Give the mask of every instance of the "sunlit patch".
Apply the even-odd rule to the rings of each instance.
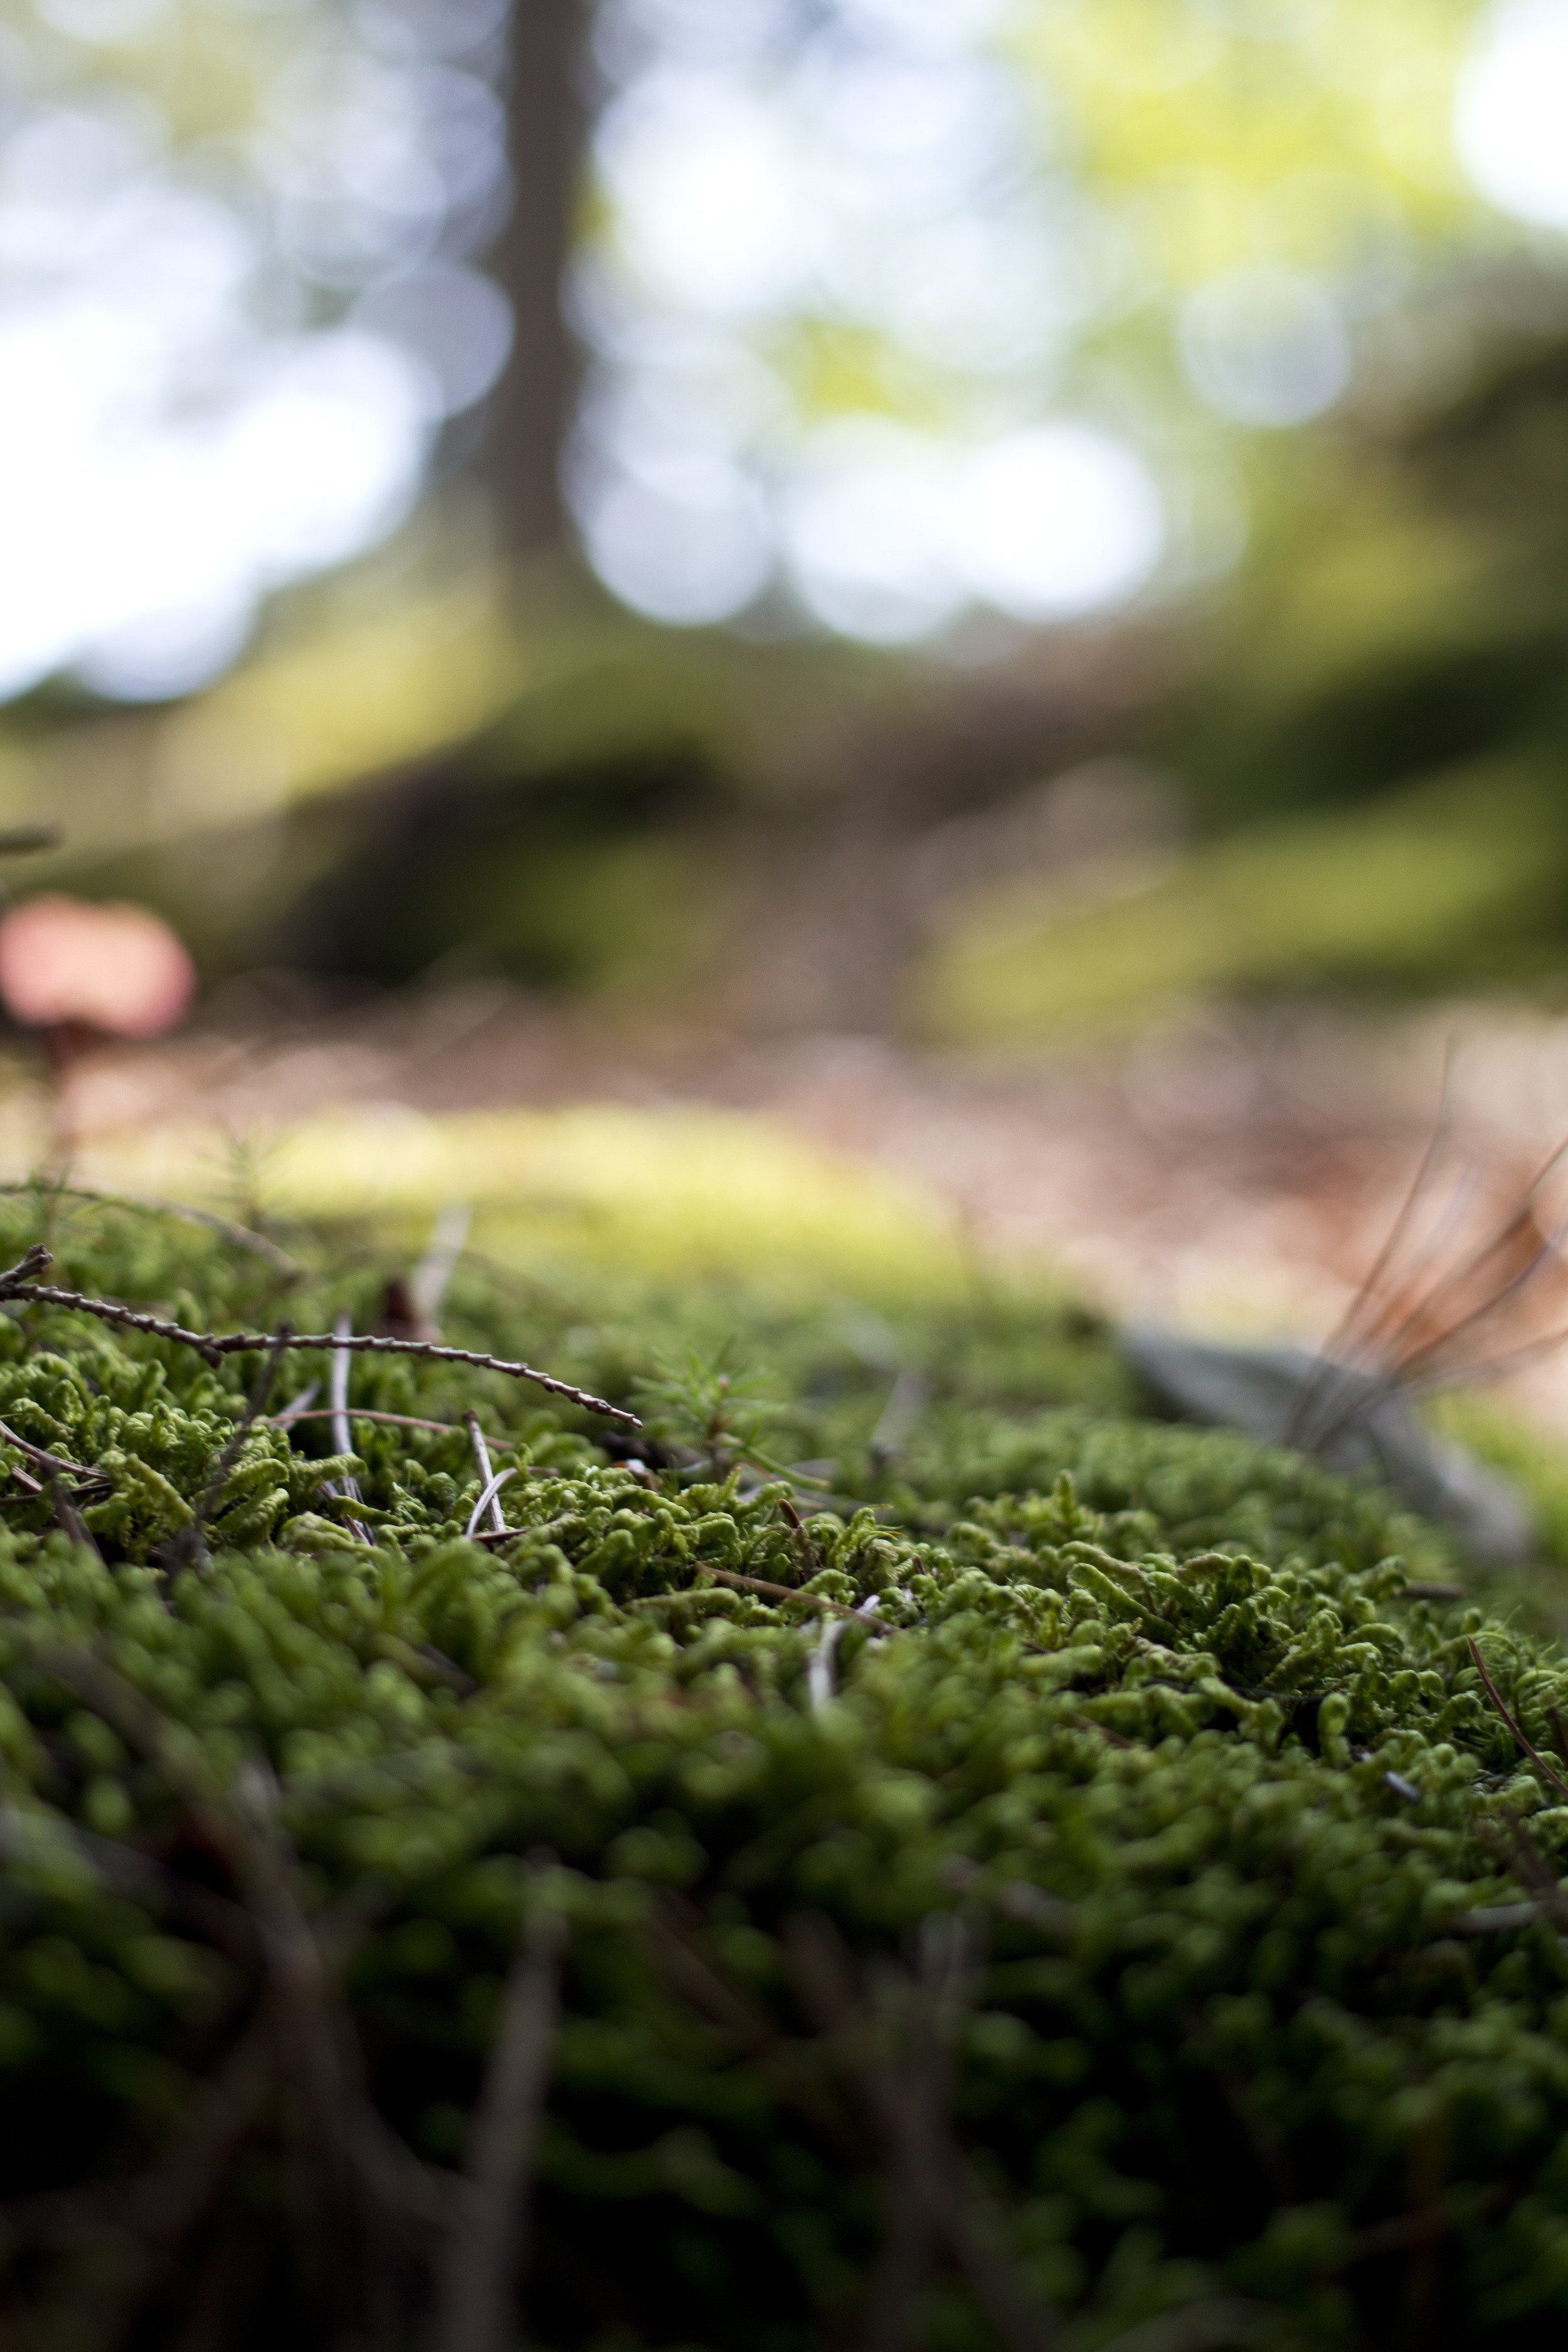
[[[174,160],[169,127],[146,96],[93,88],[68,101],[18,86],[0,144],[0,498],[6,562],[0,574],[0,698],[67,667],[106,696],[157,699],[205,685],[243,650],[268,593],[374,545],[410,511],[439,422],[482,399],[506,363],[511,315],[501,291],[463,259],[494,236],[505,198],[503,110],[487,77],[463,62],[502,25],[504,0],[365,0],[349,44],[315,12],[280,12],[254,130],[230,152],[215,140]],[[35,0],[47,26],[79,43],[122,47],[162,26],[169,0]]]
[[[1568,230],[1568,6],[1563,0],[1507,0],[1489,15],[1460,78],[1455,112],[1455,134],[1459,158],[1478,189],[1496,205],[1527,221]]]
[[[931,635],[975,601],[1026,621],[1061,620],[1115,606],[1144,585],[1160,561],[1165,534],[1160,496],[1147,467],[1127,446],[1100,429],[1062,422],[1005,436],[970,451],[867,420],[821,436],[815,459],[784,507],[783,536],[796,587],[812,612],[843,633],[889,644]]]
[[[114,253],[116,274],[12,316],[0,329],[0,502],[5,514],[7,562],[0,574],[0,692],[14,692],[69,662],[100,690],[134,698],[184,691],[225,667],[244,642],[258,599],[279,582],[341,560],[389,528],[407,508],[418,483],[432,408],[422,373],[392,345],[342,330],[248,349],[234,318],[208,313],[198,279],[192,315],[183,316],[154,260],[146,284],[135,244]],[[178,388],[185,367],[205,359],[214,386],[205,415],[181,415]]]

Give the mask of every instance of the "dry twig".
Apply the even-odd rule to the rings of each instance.
[[[15,1447],[29,1460],[53,1475],[65,1475],[79,1480],[105,1482],[102,1474],[89,1465],[83,1465],[49,1453],[22,1437],[5,1423],[0,1420],[0,1440]]]
[[[34,1276],[53,1262],[52,1253],[36,1244],[18,1264],[0,1276],[0,1300],[38,1303],[89,1315],[110,1325],[190,1347],[215,1364],[227,1354],[264,1351],[273,1343],[273,1334],[250,1332],[228,1334],[201,1333],[111,1301],[39,1282]],[[335,1334],[292,1335],[288,1343],[290,1349],[400,1354],[486,1370],[529,1381],[593,1413],[640,1429],[637,1415],[521,1362],[432,1342],[367,1334],[341,1337]]]
[[[444,1433],[460,1433],[464,1425],[384,1411],[349,1406],[348,1420],[399,1425]],[[267,1425],[275,1428],[287,1428],[300,1421],[335,1418],[336,1407],[289,1407],[281,1413],[267,1417]]]
[[[1519,1725],[1504,1702],[1487,1668],[1474,1636],[1467,1636],[1468,1644],[1480,1677],[1494,1706],[1519,1746],[1564,1796],[1568,1796],[1568,1781],[1543,1759]]]

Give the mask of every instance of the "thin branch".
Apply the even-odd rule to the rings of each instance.
[[[393,1424],[446,1433],[461,1433],[462,1425],[388,1412],[350,1406],[349,1420]],[[332,1406],[288,1408],[281,1413],[268,1417],[266,1425],[281,1429],[291,1427],[296,1422],[332,1418],[336,1410]]]
[[[566,1923],[555,1910],[531,1907],[505,1992],[500,2021],[470,2129],[461,2194],[443,2263],[435,2342],[437,2352],[507,2352],[516,2340],[513,2302],[516,2282],[527,2252],[527,2194],[546,2090],[559,2004],[561,1966],[567,1937]]]
[[[1519,1815],[1505,1807],[1501,1813],[1506,1833],[1514,1852],[1516,1874],[1529,1888],[1540,1910],[1551,1916],[1560,1933],[1568,1932],[1568,1898],[1534,1843]]]
[[[1474,1637],[1467,1634],[1467,1641],[1479,1675],[1497,1710],[1519,1746],[1542,1771],[1558,1790],[1568,1797],[1568,1781],[1542,1758],[1510,1712],[1489,1672]]]
[[[7,1424],[0,1420],[0,1440],[14,1446],[29,1460],[51,1474],[105,1483],[104,1475],[90,1465],[80,1465],[51,1454],[23,1438]]]
[[[51,1473],[50,1483],[57,1523],[70,1540],[90,1553],[102,1564],[102,1557],[90,1531],[76,1508],[58,1475]]]
[[[227,1354],[264,1351],[272,1345],[273,1334],[247,1332],[222,1335],[198,1332],[112,1301],[35,1281],[32,1275],[53,1262],[52,1254],[36,1245],[17,1265],[0,1276],[0,1298],[43,1304],[87,1314],[109,1324],[192,1348],[214,1363]],[[334,1334],[295,1335],[287,1342],[290,1349],[400,1354],[433,1360],[462,1364],[530,1381],[590,1412],[637,1428],[642,1426],[637,1415],[524,1363],[433,1342],[369,1334],[342,1337]]]
[[[318,1379],[310,1382],[276,1415],[268,1416],[269,1426],[287,1427],[296,1419],[305,1417],[321,1386]]]

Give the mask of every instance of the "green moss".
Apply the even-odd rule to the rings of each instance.
[[[748,1312],[732,1290],[552,1297],[470,1265],[448,1307],[453,1339],[519,1349],[614,1393],[737,1318],[777,1377],[769,1448],[816,1455],[829,1504],[687,1463],[647,1472],[607,1459],[591,1424],[492,1376],[385,1359],[355,1362],[353,1403],[450,1421],[479,1404],[516,1534],[498,1549],[462,1537],[479,1485],[466,1434],[353,1422],[361,1504],[332,1499],[326,1423],[251,1433],[215,1500],[208,1567],[180,1566],[181,1518],[208,1488],[255,1365],[223,1364],[32,1308],[0,1328],[0,1418],[34,1443],[104,1471],[110,1492],[81,1507],[102,1559],[55,1528],[52,1496],[8,1493],[0,1549],[1,2037],[10,2310],[65,2314],[110,2281],[148,2345],[205,2324],[227,2346],[345,2341],[353,2232],[311,2236],[309,2156],[284,2098],[261,2101],[182,2240],[132,2294],[101,2229],[59,2251],[57,2192],[147,2172],[245,2033],[265,1976],[240,1851],[264,1839],[313,1919],[374,2110],[433,2181],[416,2228],[379,2163],[390,2343],[424,2340],[430,2214],[461,2154],[524,1918],[571,1923],[523,2297],[531,2339],[556,2347],[793,2347],[864,2339],[889,2210],[872,2086],[933,2081],[934,1983],[953,2060],[942,2127],[963,2149],[1017,2292],[1057,2309],[1083,2352],[1170,2313],[1181,2326],[1148,2342],[1385,2345],[1426,2311],[1429,2342],[1528,2347],[1568,2310],[1568,1961],[1554,1925],[1518,1916],[1511,1813],[1554,1874],[1568,1845],[1568,1804],[1519,1751],[1480,1684],[1468,1634],[1532,1741],[1550,1751],[1568,1676],[1555,1651],[1494,1618],[1409,1597],[1408,1579],[1453,1575],[1445,1545],[1375,1492],[1231,1437],[1131,1421],[1103,1334],[1068,1308],[1026,1297]],[[55,1224],[68,1277],[222,1322],[279,1314],[272,1269],[188,1228],[80,1204]],[[385,1268],[370,1236],[336,1236],[289,1301],[309,1328],[342,1302],[363,1326]],[[995,2341],[971,2268],[940,2269],[915,2301],[914,2340],[983,2352]],[[157,1709],[156,1740],[81,1673],[84,1655],[110,1667]],[[927,1398],[889,1459],[888,1391],[898,1368],[922,1371]],[[720,1572],[867,1611],[852,1622]],[[837,2036],[823,1985],[837,1972],[851,2015]],[[8,1215],[12,1243],[32,1237],[38,1203]]]

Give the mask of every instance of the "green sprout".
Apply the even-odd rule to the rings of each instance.
[[[721,1479],[743,1465],[774,1475],[787,1475],[788,1466],[766,1447],[765,1432],[786,1410],[760,1393],[765,1377],[754,1370],[734,1370],[726,1362],[734,1343],[731,1339],[710,1357],[689,1345],[679,1361],[656,1357],[654,1373],[635,1382],[635,1402],[652,1439],[691,1450],[712,1476]]]

